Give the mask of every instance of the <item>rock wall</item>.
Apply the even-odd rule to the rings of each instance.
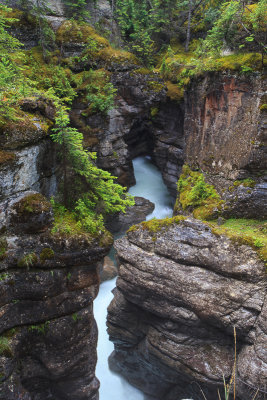
[[[95,376],[97,329],[93,314],[93,301],[99,290],[98,264],[108,252],[112,242],[109,236],[95,239],[86,234],[63,234],[51,232],[53,217],[50,203],[41,195],[35,192],[25,192],[0,203],[0,258],[0,376],[0,400],[51,400],[97,400],[99,383]]]
[[[85,124],[95,131],[94,137],[88,139],[89,144],[94,140],[91,148],[98,153],[98,166],[109,171],[114,175],[118,177],[118,182],[129,187],[136,182],[133,174],[132,159],[140,155],[149,154],[162,173],[165,182],[172,194],[176,195],[176,183],[184,161],[183,152],[184,145],[183,132],[183,107],[167,97],[164,83],[157,74],[150,74],[139,71],[136,65],[127,65],[123,71],[114,72],[113,68],[119,70],[120,66],[111,67],[112,75],[111,80],[117,90],[117,95],[115,101],[115,108],[109,112],[106,118],[97,114],[85,119]],[[74,103],[73,122],[82,118],[81,110],[88,106],[78,101]]]
[[[266,129],[267,123],[267,110],[261,109],[261,105],[266,102],[266,83],[263,76],[255,74],[250,76],[237,76],[220,73],[215,73],[193,81],[185,96],[185,160],[192,168],[198,168],[205,173],[208,180],[213,184],[226,202],[224,215],[251,218],[266,218],[267,178],[266,173],[267,161],[267,133]],[[251,179],[253,183],[250,188],[241,184],[243,179]]]
[[[119,274],[113,300],[108,309],[108,332],[116,348],[110,358],[110,366],[147,394],[158,400],[180,400],[186,398],[203,399],[201,389],[208,400],[213,400],[218,397],[217,389],[222,390],[223,375],[229,382],[234,364],[234,340],[233,329],[236,328],[237,340],[236,385],[237,398],[241,400],[247,399],[259,389],[258,399],[263,399],[266,388],[266,380],[267,356],[265,346],[267,338],[266,315],[266,275],[264,264],[250,247],[237,245],[225,237],[214,235],[208,226],[196,220],[176,217],[171,223],[163,223],[156,228],[149,224],[141,224],[134,230],[128,232],[126,237],[116,241],[115,246],[118,252]]]
[[[56,193],[57,187],[57,177],[59,174],[59,163],[57,158],[55,146],[49,136],[53,122],[54,110],[50,102],[38,97],[24,100],[21,105],[17,120],[2,120],[0,128],[0,202],[11,196],[30,190],[38,191],[49,198]]]

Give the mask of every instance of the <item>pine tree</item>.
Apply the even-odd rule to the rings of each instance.
[[[76,129],[69,126],[69,119],[66,107],[57,105],[57,112],[55,120],[56,124],[53,130],[55,133],[51,135],[53,140],[59,144],[61,151],[63,163],[62,162],[63,174],[63,200],[65,207],[70,207],[72,201],[69,200],[70,186],[68,182],[68,174],[72,172],[72,180],[74,174],[86,182],[86,186],[89,190],[76,199],[76,206],[80,212],[86,208],[89,214],[106,215],[121,211],[124,212],[126,207],[134,204],[133,198],[126,193],[126,189],[114,182],[115,177],[108,172],[98,168],[95,164],[96,157],[96,153],[90,153],[83,148],[83,135]],[[73,185],[73,179],[71,184]]]

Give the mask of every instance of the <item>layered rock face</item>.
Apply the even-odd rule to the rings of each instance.
[[[93,301],[99,290],[98,264],[108,252],[112,242],[108,236],[94,241],[88,234],[65,235],[51,232],[53,217],[50,203],[41,195],[35,192],[26,192],[0,204],[1,231],[0,248],[1,259],[0,276],[0,350],[1,367],[0,374],[0,400],[44,400],[48,399],[61,400],[97,400],[99,383],[95,376],[97,329],[93,314]]]
[[[233,215],[237,217],[258,218],[266,218],[267,179],[266,175],[267,159],[266,154],[267,135],[266,131],[267,121],[267,114],[266,110],[261,109],[261,105],[266,102],[266,85],[262,76],[240,77],[224,74],[209,74],[203,79],[195,80],[186,93],[185,100],[185,140],[186,144],[185,159],[190,166],[201,169],[205,174],[210,182],[214,185],[226,202],[225,215]],[[245,179],[250,179],[254,182],[248,187],[241,182]]]
[[[25,99],[21,105],[22,110],[20,121],[5,121],[2,125],[0,131],[0,200],[2,201],[6,198],[28,190],[33,190],[41,192],[45,196],[50,197],[55,194],[57,187],[58,164],[54,145],[49,137],[54,113],[54,109],[50,103],[40,98],[33,99]]]
[[[233,370],[235,349],[233,331],[235,326],[237,338],[237,356],[235,374],[237,398],[241,400],[247,399],[259,388],[258,398],[263,400],[266,387],[266,375],[267,361],[266,346],[267,334],[265,310],[266,306],[266,276],[264,264],[250,247],[233,243],[226,237],[214,235],[208,226],[196,220],[176,217],[172,222],[155,229],[143,224],[128,232],[127,237],[117,240],[115,246],[118,252],[119,274],[113,300],[109,307],[108,320],[108,332],[116,348],[110,358],[110,366],[147,394],[158,400],[180,400],[185,398],[202,399],[201,389],[208,400],[213,400],[218,397],[217,389],[222,390],[223,375],[229,381]]]

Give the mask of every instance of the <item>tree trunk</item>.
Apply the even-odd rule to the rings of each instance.
[[[62,144],[63,152],[63,198],[64,206],[67,207],[68,199],[67,181],[67,166],[66,151],[65,142],[64,131],[63,134],[63,140]]]
[[[187,31],[186,38],[185,51],[188,52],[190,39],[191,33],[191,26],[192,10],[192,0],[189,0],[189,5],[188,16],[188,20]]]

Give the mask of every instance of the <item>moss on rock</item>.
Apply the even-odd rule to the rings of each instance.
[[[8,245],[7,246],[7,241],[5,237],[0,237],[0,261],[4,259],[5,259]]]
[[[41,251],[40,256],[40,260],[43,262],[47,260],[53,259],[55,254],[53,250],[54,249],[49,248],[45,248]]]
[[[70,43],[83,43],[85,44],[90,42],[90,39],[95,41],[99,47],[105,47],[109,46],[108,40],[97,34],[97,32],[89,25],[85,23],[80,24],[76,21],[72,20],[67,20],[61,24],[56,33],[56,40],[59,44]]]
[[[166,84],[168,90],[167,92],[167,96],[172,100],[178,101],[179,102],[183,99],[184,93],[184,89],[179,87],[178,85],[171,82],[172,81],[167,81]]]
[[[219,235],[224,235],[231,239],[235,243],[248,245],[257,251],[260,258],[265,262],[267,267],[267,221],[263,221],[250,219],[228,219],[220,226],[214,223],[209,222],[208,225],[212,228],[212,232]]]
[[[16,156],[15,154],[11,152],[5,151],[0,150],[0,166],[2,166],[2,165],[14,162],[16,158]]]
[[[13,356],[12,350],[10,345],[9,340],[5,335],[1,335],[0,338],[0,356],[4,356],[9,358]]]
[[[52,122],[38,113],[34,114],[26,112],[24,112],[18,108],[14,109],[14,114],[12,118],[4,116],[0,117],[0,131],[1,147],[4,149],[14,149],[38,142],[41,139],[49,135],[49,131],[52,125]]]
[[[154,218],[148,221],[145,221],[137,225],[133,225],[128,231],[128,232],[132,232],[137,230],[140,228],[148,231],[151,233],[155,233],[159,232],[163,229],[168,227],[171,225],[179,224],[182,221],[186,219],[186,217],[184,216],[179,215],[174,217],[162,219],[158,219]]]
[[[206,220],[214,218],[221,209],[224,202],[220,197],[213,185],[206,183],[204,176],[200,171],[192,171],[188,165],[184,165],[183,169],[177,184],[179,195],[176,202],[174,211],[177,213],[184,211],[192,212],[194,217],[199,219]]]
[[[148,81],[147,83],[148,89],[156,93],[158,93],[162,91],[165,87],[165,85],[161,83],[160,83],[157,81]]]
[[[50,203],[45,197],[38,193],[34,193],[36,194],[30,194],[24,197],[19,201],[17,203],[16,202],[14,207],[18,215],[22,216],[28,215],[39,214],[45,212],[49,212],[51,208],[51,204]]]

